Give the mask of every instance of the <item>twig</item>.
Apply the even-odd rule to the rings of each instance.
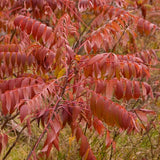
[[[98,146],[96,151],[98,154],[99,149],[103,146],[105,139],[100,143],[99,148]],[[105,134],[104,138],[106,136]]]
[[[46,129],[48,128],[49,124],[49,122],[47,126],[43,131],[34,145],[28,155],[26,159],[27,160],[29,160],[31,155],[32,155],[33,152],[37,147],[44,136],[47,130]]]
[[[139,98],[134,104],[132,107],[132,109],[134,109],[140,100]]]
[[[88,123],[86,123],[85,130],[84,131],[84,135],[86,135],[87,127],[88,127]]]
[[[17,113],[11,117],[7,118],[6,120],[1,127],[1,130],[3,130],[7,123],[11,120],[15,118],[19,115],[19,112]]]
[[[154,159],[153,148],[152,142],[151,141],[151,137],[150,137],[146,128],[144,124],[136,112],[134,110],[134,112],[138,118],[145,129],[146,130],[146,134],[148,138],[151,145],[151,152],[152,160]]]
[[[117,42],[115,44],[112,49],[112,52],[114,52],[116,47],[117,47],[117,43],[118,45],[120,41],[124,35],[129,26],[129,24],[124,30]]]
[[[71,68],[71,64],[73,63],[71,63],[68,68],[67,72],[66,73],[66,77],[64,83],[64,85],[60,94],[59,98],[54,106],[54,112],[53,110],[52,115],[46,126],[41,134],[38,138],[36,142],[29,153],[26,159],[27,160],[29,160],[31,156],[34,151],[38,146],[40,142],[44,136],[47,131],[47,128],[49,128],[50,124],[49,122],[54,118],[54,113],[57,109],[61,100],[63,95],[64,95],[66,87],[67,87],[68,80],[69,74]]]
[[[16,28],[15,28],[12,34],[10,40],[10,44],[16,32]]]
[[[87,29],[88,29],[87,33],[86,33],[87,35],[90,31],[91,30],[92,32],[91,28],[88,27],[89,25],[90,27],[91,23],[100,15],[98,15],[94,17],[87,25],[87,28],[86,25],[83,31],[81,32],[79,40],[75,42],[73,49],[74,47],[74,49],[77,48],[77,47],[79,44],[83,39],[84,34]],[[107,12],[109,11],[112,6],[112,5],[114,1],[115,0],[112,0],[111,5],[110,3],[110,7]],[[78,48],[80,48],[79,46]],[[80,46],[81,46],[81,45],[80,44]]]
[[[113,146],[111,146],[111,152],[109,160],[111,160],[113,155]],[[114,135],[113,140],[114,141],[118,134],[117,135],[116,131],[114,131]],[[113,145],[113,142],[112,143]]]
[[[73,49],[76,49],[80,42],[81,41],[82,41],[84,34],[87,29],[89,30],[87,31],[89,32],[87,33],[89,33],[90,29],[87,28],[89,27],[87,27],[85,26],[84,30],[82,31],[78,40],[78,42],[77,40],[73,46]],[[86,25],[88,26],[91,24],[96,17],[95,17]]]
[[[6,160],[7,157],[16,144],[17,143],[19,139],[21,134],[27,126],[27,123],[21,130],[18,134],[16,139],[11,146],[7,152],[4,156],[2,160]],[[31,123],[38,118],[33,118],[35,119],[32,119],[30,123]]]

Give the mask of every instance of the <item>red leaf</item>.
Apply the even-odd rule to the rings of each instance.
[[[93,57],[88,61],[88,65],[91,65],[100,60],[103,58],[102,55],[103,54],[99,54]]]
[[[81,112],[81,108],[78,106],[73,106],[72,109],[72,121],[75,122]]]
[[[48,157],[49,155],[52,147],[52,143],[55,145],[58,150],[59,150],[58,144],[59,142],[58,143],[58,138],[54,130],[47,130],[47,137],[42,150],[41,151],[41,152],[45,152]]]
[[[152,92],[151,87],[150,85],[145,82],[144,83],[143,81],[142,86],[143,84],[146,90],[146,95],[147,95]]]
[[[87,160],[96,160],[96,158],[93,154],[91,150],[89,150],[87,158]]]
[[[37,36],[36,40],[39,41],[39,40],[42,36],[42,34],[46,34],[44,32],[47,27],[46,25],[42,24],[40,24],[40,25],[37,32]]]
[[[98,117],[98,119],[103,121],[109,125],[113,126],[116,125],[121,128],[124,129],[132,130],[136,129],[136,127],[137,123],[133,123],[132,118],[134,121],[134,117],[123,107],[118,104],[115,103],[110,100],[105,99],[103,96],[99,96],[95,94],[94,93],[92,96],[91,98],[91,102],[90,104],[92,113],[96,116]],[[97,102],[96,104],[96,100],[97,98]],[[94,95],[94,99],[93,96],[93,95]]]
[[[135,99],[139,98],[140,96],[140,86],[138,81],[133,81],[133,85],[134,93],[133,91],[134,95],[133,93]]]
[[[156,114],[155,111],[146,109],[140,109],[138,110],[147,114],[151,114],[155,115]]]
[[[54,145],[58,152],[59,150],[59,141],[57,136],[56,138],[53,142]]]
[[[120,69],[120,64],[118,63],[114,63],[115,67],[115,75],[119,81],[120,79],[121,76],[120,75],[121,72]]]
[[[29,113],[29,110],[28,105],[25,105],[25,104],[21,106],[20,109],[20,117],[22,123],[24,119]]]
[[[123,88],[123,84],[121,80],[119,81],[117,81],[115,89],[115,95],[117,99],[121,99],[123,96],[124,89]]]
[[[34,19],[29,19],[31,20],[27,20],[26,29],[27,34],[31,34],[33,23],[36,22],[32,20]]]
[[[125,96],[126,100],[130,100],[132,97],[132,82],[130,81],[125,81],[126,83],[126,89]]]
[[[83,133],[81,129],[79,128],[77,128],[76,131],[76,135],[77,143],[81,137],[82,137]]]
[[[51,35],[52,31],[52,28],[47,26],[48,27],[44,29],[44,32],[43,37],[42,37],[44,42],[47,42],[50,37],[52,34]],[[45,30],[46,30],[46,31],[45,32]]]
[[[23,20],[24,16],[20,15],[17,17],[16,18],[14,22],[14,25],[17,26],[19,26]]]
[[[25,30],[26,24],[29,18],[28,17],[24,17],[24,18],[20,24],[20,27],[22,31]]]
[[[52,129],[54,130],[56,134],[59,133],[60,129],[62,128],[61,124],[57,118],[54,118],[53,122],[51,119],[50,124]]]
[[[139,117],[141,121],[147,122],[148,121],[146,113],[144,113],[140,111],[137,110],[136,113],[138,115],[138,119]]]
[[[95,129],[99,134],[100,135],[102,135],[104,133],[104,129],[105,129],[103,124],[98,118],[94,116],[93,123],[93,125]]]
[[[142,34],[144,33],[144,20],[145,19],[141,18],[138,20],[138,24],[137,27],[138,31]]]
[[[98,99],[95,97],[95,101],[97,101],[95,105],[94,108],[93,108],[94,110],[92,110],[92,108],[91,109],[93,113],[93,115],[97,116],[99,118],[99,117],[103,117],[103,113],[104,113],[105,106],[104,106],[104,100],[103,97],[101,96]],[[101,107],[98,107],[98,106],[101,106]],[[94,111],[94,112],[93,111]]]
[[[27,127],[29,135],[30,137],[32,133],[31,129],[31,125],[30,120],[31,122],[30,118],[27,118]]]
[[[94,94],[92,94],[92,96],[90,100],[90,106],[93,113],[94,114],[95,114],[96,108],[96,95]]]
[[[116,142],[114,141],[112,141],[112,145],[114,153],[116,150]]]
[[[9,113],[11,109],[11,104],[12,98],[11,100],[10,92],[5,92],[6,102],[6,107],[8,111]]]
[[[89,54],[91,52],[92,48],[90,41],[86,41],[85,45],[84,43],[84,48],[87,54],[88,53]]]
[[[106,148],[107,148],[111,145],[112,141],[111,137],[110,139],[110,134],[108,130],[107,129],[106,141],[105,139]]]
[[[109,99],[111,99],[113,95],[114,87],[114,83],[111,79],[110,81],[106,81],[106,97]]]
[[[124,77],[128,79],[130,78],[129,69],[129,67],[127,63],[125,63],[123,67]]]
[[[2,150],[3,149],[7,146],[8,140],[8,136],[5,134],[0,134],[0,154]]]
[[[5,134],[3,134],[3,140],[2,138],[3,143],[2,143],[4,147],[6,147],[8,143],[8,136]]]
[[[84,70],[84,75],[87,77],[92,76],[93,68],[90,64],[89,66],[85,67]]]
[[[83,157],[88,150],[89,149],[89,145],[87,139],[83,134],[81,137],[80,153],[80,155]]]
[[[96,93],[98,93],[105,94],[106,92],[106,85],[105,81],[102,81],[98,80],[96,84],[95,91],[96,89]]]
[[[32,30],[32,34],[35,39],[36,39],[38,30],[41,23],[37,21],[33,24]]]

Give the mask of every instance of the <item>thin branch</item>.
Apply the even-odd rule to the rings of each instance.
[[[33,152],[37,147],[44,136],[47,131],[46,129],[48,128],[49,124],[48,122],[48,124],[45,128],[42,133],[38,138],[38,139],[32,148],[27,157],[26,160],[29,160]]]
[[[92,25],[91,24],[102,12],[96,16],[92,19],[90,21],[87,25],[87,27],[85,26],[84,30],[81,32],[80,37],[78,40],[79,41],[76,41],[73,48],[75,49],[75,47],[76,49],[79,44],[83,39],[84,35],[88,34],[91,30],[92,32],[91,27],[89,28],[88,26]],[[109,11],[112,6],[114,2],[114,0],[112,0],[111,5],[110,3],[110,7],[107,12]],[[84,32],[88,29],[87,33]],[[80,48],[82,47],[78,47],[78,49]],[[80,44],[80,46],[81,46],[81,45]]]
[[[113,156],[113,145],[111,146],[111,151],[109,160],[111,160]],[[117,135],[118,135],[116,131],[114,131],[114,133],[112,144],[113,144],[113,141],[116,139]]]
[[[136,101],[132,107],[133,110],[140,101],[140,99],[136,100]]]
[[[31,156],[34,151],[38,146],[40,142],[44,136],[47,131],[47,127],[48,129],[50,125],[49,121],[50,122],[51,119],[52,121],[54,117],[54,113],[57,109],[62,98],[64,94],[68,83],[68,79],[72,63],[71,63],[68,68],[67,72],[66,73],[66,77],[64,83],[64,87],[63,85],[62,90],[60,94],[59,98],[54,106],[54,112],[53,110],[52,115],[50,119],[47,124],[42,133],[38,138],[36,142],[29,153],[26,159],[27,160],[29,160]]]
[[[124,30],[120,37],[113,47],[112,50],[112,52],[114,52],[117,46],[121,40],[129,26],[129,24]]]
[[[151,137],[150,137],[148,132],[147,129],[142,121],[137,113],[134,111],[134,112],[138,118],[145,129],[146,130],[146,134],[149,140],[151,147],[151,152],[152,160],[154,159],[153,149],[153,145],[151,141]]]
[[[15,28],[12,34],[10,40],[10,44],[11,42],[12,41],[14,36],[16,32],[16,28]]]
[[[84,135],[86,135],[87,127],[88,127],[88,123],[86,123],[85,130],[84,131]]]
[[[89,30],[88,27],[85,26],[84,30],[82,31],[78,40],[78,42],[77,40],[73,46],[73,49],[76,49],[79,44],[82,40],[85,32],[88,28],[88,32],[89,32],[90,28]],[[95,17],[86,25],[89,26],[90,26],[90,25],[96,17]]]
[[[17,113],[11,117],[7,118],[6,120],[1,127],[1,130],[3,130],[7,123],[11,120],[15,118],[19,115],[19,112]]]
[[[2,159],[2,160],[6,160],[6,158],[7,158],[9,154],[12,150],[18,141],[21,135],[21,134],[28,125],[26,124],[21,130],[18,134],[16,139],[11,146],[7,152]],[[32,119],[30,123],[31,123],[38,118],[33,118],[35,119]]]

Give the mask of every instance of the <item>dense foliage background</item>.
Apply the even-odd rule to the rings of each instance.
[[[159,109],[160,105],[160,69],[159,60],[160,54],[159,50],[160,44],[160,7],[159,0],[135,0],[133,1],[125,0],[18,0],[0,0],[0,98],[1,102],[0,107],[0,155],[2,160],[35,159],[82,159],[86,160],[103,159],[138,159],[147,160],[160,159],[160,113]]]

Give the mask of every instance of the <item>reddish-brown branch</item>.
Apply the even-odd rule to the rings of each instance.
[[[11,117],[7,118],[6,120],[1,127],[1,130],[3,130],[7,123],[11,120],[15,118],[19,115],[19,112],[17,113]]]
[[[59,97],[56,103],[53,108],[54,108],[53,113],[52,111],[52,115],[46,126],[41,134],[38,138],[36,142],[31,150],[28,155],[26,159],[27,160],[29,160],[32,154],[38,146],[40,142],[46,133],[47,132],[47,128],[49,128],[50,124],[50,120],[53,120],[55,111],[56,111],[63,96],[65,92],[65,90],[67,86],[69,74],[71,67],[72,63],[71,63],[68,68],[66,75],[66,77],[64,81],[64,85],[61,92]]]
[[[2,160],[6,160],[6,159],[11,151],[14,147],[18,141],[21,135],[21,134],[28,125],[26,124],[20,131],[18,134],[16,139],[10,147],[7,152],[2,159]],[[35,119],[32,119],[30,123],[31,123],[37,119],[38,118],[33,118]]]

